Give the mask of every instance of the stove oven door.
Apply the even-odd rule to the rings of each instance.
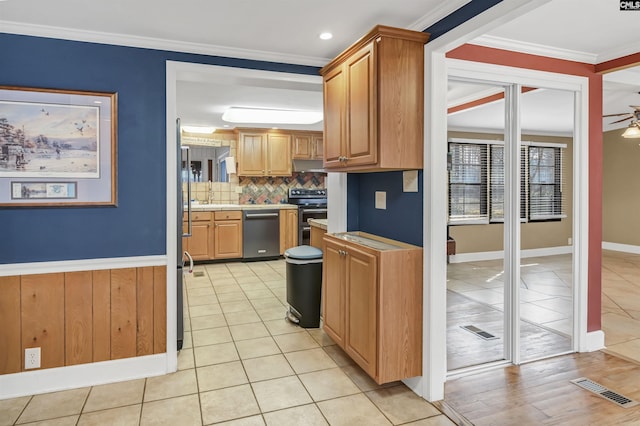
[[[327,219],[327,210],[326,206],[300,206],[298,214],[299,227],[298,232],[298,245],[310,245],[310,225],[308,222],[309,219]]]

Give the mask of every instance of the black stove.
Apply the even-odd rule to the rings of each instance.
[[[327,189],[322,189],[289,188],[288,204],[293,204],[298,206],[298,245],[309,245],[310,239],[310,226],[308,222],[309,219],[327,219]]]

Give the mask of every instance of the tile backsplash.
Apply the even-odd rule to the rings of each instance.
[[[239,204],[278,204],[287,202],[289,188],[296,188],[319,189],[325,188],[325,174],[321,173],[303,173],[293,172],[292,176],[288,177],[240,177],[240,186],[243,188],[239,198]]]

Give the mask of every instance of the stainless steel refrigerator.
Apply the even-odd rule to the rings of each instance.
[[[180,119],[177,119],[176,125],[177,131],[177,222],[177,256],[176,260],[177,272],[176,280],[177,318],[177,350],[181,350],[183,346],[184,333],[183,312],[183,292],[184,274],[193,272],[193,261],[188,252],[183,250],[182,241],[183,237],[190,237],[192,229],[191,212],[191,183],[189,170],[190,166],[190,161],[189,148],[181,146],[181,140]],[[187,208],[187,229],[183,230],[184,212],[185,205]],[[182,188],[186,186],[186,191]]]

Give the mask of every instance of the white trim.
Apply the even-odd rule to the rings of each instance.
[[[504,145],[504,141],[500,140],[477,139],[461,138],[449,138],[447,142],[454,143],[483,144],[494,145]],[[549,147],[567,149],[567,144],[562,143],[544,142],[526,141],[522,141],[522,146]]]
[[[275,52],[262,51],[207,44],[119,34],[42,25],[19,23],[8,21],[0,21],[0,27],[4,33],[17,34],[67,40],[72,40],[104,44],[170,51],[225,57],[314,66],[320,67],[326,65],[332,58],[313,57]]]
[[[501,134],[503,129],[498,129],[475,127],[471,127],[451,126],[448,131],[461,132],[473,133],[490,134]],[[571,132],[553,131],[541,131],[537,130],[533,131],[528,131],[525,129],[523,129],[522,133],[528,135],[556,137],[571,137],[573,136]]]
[[[602,249],[620,252],[635,254],[640,254],[640,246],[608,242],[602,241]]]
[[[131,380],[167,374],[167,354],[153,355],[77,365],[11,374],[0,375],[0,400],[5,399],[77,388]]]
[[[596,64],[598,59],[598,55],[591,53],[549,46],[517,40],[508,39],[506,38],[488,35],[482,35],[469,42],[469,44],[505,50],[561,59],[586,63],[591,64]]]
[[[326,182],[327,190],[327,203],[328,207],[327,220],[327,232],[332,233],[343,232],[347,231],[347,173],[331,172],[327,174]]]
[[[428,13],[417,20],[407,27],[407,29],[418,31],[423,31],[430,26],[453,13],[470,2],[472,0],[447,0],[449,1],[439,3]]]
[[[586,333],[584,341],[584,346],[580,350],[580,352],[591,352],[600,350],[606,348],[605,343],[605,333],[601,329],[596,331]]]
[[[501,2],[425,45],[425,135],[424,164],[423,239],[424,243],[423,258],[424,272],[423,281],[423,377],[419,380],[412,380],[411,387],[413,391],[430,401],[442,400],[444,396],[444,386],[446,379],[446,254],[442,248],[446,243],[446,235],[447,211],[441,207],[446,205],[446,191],[442,191],[442,176],[446,176],[446,145],[440,142],[447,140],[447,67],[446,52],[455,48],[551,0],[512,0],[508,2]]]
[[[10,264],[0,265],[0,276],[26,275],[95,270],[115,269],[167,265],[167,256],[163,255],[155,256],[142,256],[132,257],[110,258],[88,259],[63,261],[37,262]]]
[[[504,251],[489,251],[485,252],[463,253],[455,255],[451,255],[449,258],[450,263],[456,263],[475,262],[502,259],[506,256]],[[521,250],[521,258],[526,258],[552,256],[556,255],[569,254],[573,253],[573,246],[558,246],[554,247]]]

